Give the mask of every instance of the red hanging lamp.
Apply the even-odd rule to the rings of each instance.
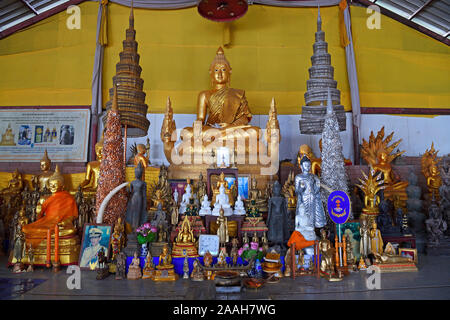
[[[217,22],[229,22],[240,18],[247,12],[248,8],[248,4],[247,0],[201,0],[198,5],[198,11],[201,16],[207,19]]]

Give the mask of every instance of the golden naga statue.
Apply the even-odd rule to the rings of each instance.
[[[364,138],[363,141],[361,152],[363,159],[377,172],[381,172],[386,186],[384,194],[386,198],[392,200],[394,195],[398,195],[402,201],[406,201],[407,197],[406,192],[406,187],[408,186],[408,182],[399,180],[399,179],[392,170],[391,162],[406,151],[401,151],[394,153],[391,152],[399,145],[402,139],[388,146],[392,139],[394,132],[392,133],[384,139],[384,127],[382,127],[375,137],[372,131],[368,143]]]
[[[161,130],[161,139],[164,145],[164,152],[167,159],[171,164],[175,162],[173,158],[175,154],[190,162],[196,161],[194,155],[210,155],[215,148],[229,145],[234,149],[240,140],[245,144],[245,148],[239,148],[238,152],[245,152],[246,158],[252,145],[259,152],[259,146],[260,128],[249,125],[252,115],[250,111],[244,90],[229,87],[232,69],[224,54],[223,50],[220,46],[209,69],[212,88],[199,93],[197,101],[197,118],[193,126],[184,128],[181,134],[182,142],[177,150],[173,150],[176,140],[176,127],[173,117],[173,112],[170,99],[167,100],[167,107]],[[277,130],[278,124],[274,99],[272,102],[268,127]],[[273,139],[276,134],[272,132],[266,133],[266,140],[274,141],[278,147],[279,140]],[[198,158],[201,164],[207,163],[204,158]],[[209,143],[213,137],[214,143]],[[270,148],[265,151],[270,153]],[[236,150],[230,150],[231,154]]]
[[[4,134],[1,135],[0,147],[1,146],[15,146],[16,144],[14,141],[14,135],[11,126],[11,124],[8,124],[8,126]]]
[[[439,152],[434,149],[434,143],[432,143],[431,148],[424,153],[421,160],[422,172],[426,179],[427,185],[431,198],[434,197],[436,201],[440,200],[439,188],[440,188],[442,184],[442,179],[438,168],[438,164],[443,158],[437,159],[437,153]]]
[[[355,184],[364,192],[364,207],[362,210],[363,214],[372,215],[377,215],[379,212],[378,206],[380,202],[380,198],[377,194],[380,190],[385,189],[384,181],[381,177],[382,173],[381,172],[377,174],[373,168],[369,166],[369,172],[367,176],[361,169],[364,179],[364,180],[359,179],[361,184]]]
[[[224,172],[222,172],[219,177],[219,179],[216,184],[216,187],[212,187],[213,194],[211,203],[214,204],[216,203],[216,197],[220,192],[220,188],[223,184],[225,190],[225,194],[228,196],[229,202],[230,205],[233,206],[235,201],[233,192],[234,194],[234,189],[228,187],[228,183],[225,179],[225,177]]]
[[[84,181],[81,182],[79,187],[84,191],[92,192],[96,192],[98,186],[98,182],[101,160],[102,162],[102,155],[104,139],[102,134],[101,140],[96,143],[95,147],[95,151],[97,160],[89,162],[87,165]]]
[[[39,191],[43,191],[46,187],[47,191],[49,188],[48,182],[49,178],[54,174],[50,171],[51,165],[51,161],[48,157],[48,154],[46,149],[43,157],[40,161],[40,167],[42,172],[38,175],[33,176],[32,181],[32,183],[33,187]]]
[[[304,144],[300,146],[297,156],[297,164],[299,168],[301,168],[300,163],[301,159],[305,156],[311,161],[311,172],[315,175],[320,176],[321,166],[321,162],[322,162],[321,158],[316,158],[310,146]]]

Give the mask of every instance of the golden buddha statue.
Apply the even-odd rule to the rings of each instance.
[[[174,271],[174,266],[172,263],[172,256],[169,252],[169,248],[167,244],[165,244],[162,249],[160,256],[159,254],[158,264],[155,271],[151,274],[151,279],[155,281],[174,281],[178,279],[178,275]]]
[[[98,181],[101,161],[102,161],[102,155],[104,139],[103,141],[103,134],[100,141],[96,143],[95,147],[95,151],[97,160],[89,162],[86,169],[85,178],[80,184],[81,189],[88,192],[95,193],[97,189],[98,185]]]
[[[375,220],[373,220],[372,223],[371,227],[369,231],[370,243],[370,247],[371,253],[375,254],[379,254],[383,253],[383,241],[380,230],[377,228],[377,224]]]
[[[437,153],[439,152],[434,149],[434,143],[432,143],[431,148],[426,150],[421,159],[422,172],[425,177],[431,200],[433,196],[436,201],[440,200],[439,188],[440,188],[442,184],[442,179],[438,168],[438,164],[443,158],[437,159]]]
[[[364,138],[363,141],[361,152],[363,158],[368,164],[372,166],[375,172],[381,172],[386,186],[384,194],[386,198],[392,200],[395,195],[399,195],[402,201],[406,201],[407,197],[406,192],[406,187],[408,186],[408,182],[399,180],[394,173],[392,169],[391,162],[406,151],[401,151],[391,154],[393,150],[397,147],[402,140],[401,139],[389,146],[388,145],[392,139],[394,132],[384,139],[384,126],[375,137],[372,131],[368,143]]]
[[[172,255],[175,257],[182,257],[186,256],[191,257],[198,257],[198,252],[196,246],[196,242],[192,228],[189,219],[187,215],[185,215],[181,227],[175,240],[173,244],[173,250]]]
[[[136,148],[137,148],[137,153],[134,158],[134,165],[136,168],[138,164],[141,163],[141,164],[144,169],[148,167],[149,161],[146,155],[147,151],[146,145],[142,144],[138,144]]]
[[[301,167],[300,162],[304,155],[305,156],[311,161],[311,172],[315,175],[320,176],[321,168],[321,162],[322,162],[321,158],[316,158],[311,148],[311,147],[306,144],[304,144],[300,146],[297,156],[297,164],[300,169]]]
[[[51,161],[48,157],[48,154],[46,148],[42,159],[40,161],[40,167],[42,172],[38,175],[33,176],[32,181],[33,187],[37,190],[42,192],[45,188],[49,189],[48,181],[49,179],[53,174],[50,170],[51,166]]]
[[[248,192],[248,199],[245,200],[247,207],[253,206],[257,208],[260,213],[268,212],[267,211],[267,200],[257,186],[257,181],[254,177],[251,180],[251,186]]]
[[[364,208],[362,209],[362,213],[368,215],[377,215],[379,212],[378,206],[380,202],[380,198],[377,194],[379,191],[385,188],[384,182],[381,177],[382,172],[376,174],[374,169],[369,166],[369,174],[367,175],[361,170],[365,180],[359,179],[360,183],[355,185],[362,190],[364,194]]]
[[[167,169],[164,165],[160,167],[159,179],[155,187],[153,189],[153,193],[150,198],[150,199],[154,200],[158,199],[158,204],[161,199],[164,200],[163,207],[165,207],[165,204],[170,204],[172,200],[172,189],[170,186],[168,179],[168,174]],[[160,196],[157,196],[156,193],[159,189],[160,193]]]
[[[11,198],[19,195],[23,189],[24,187],[24,182],[20,173],[17,168],[12,174],[11,180],[9,180],[8,185],[7,187],[1,190],[0,191],[0,196],[2,196],[6,202],[10,201]]]
[[[39,262],[35,263],[37,264],[44,262],[48,264],[52,252],[51,248],[55,248],[55,261],[57,256],[60,255],[62,264],[70,264],[78,262],[80,245],[76,230],[73,224],[78,215],[78,211],[75,199],[70,193],[64,190],[64,179],[59,170],[58,164],[54,173],[48,180],[48,184],[51,195],[40,198],[36,207],[37,219],[35,222],[28,224],[23,227],[27,245],[31,244],[35,252],[35,257]],[[59,246],[59,253],[57,249]]]
[[[195,171],[192,167],[184,169],[180,164],[198,164],[198,168],[205,171],[205,164],[211,165],[212,160],[208,157],[217,147],[230,146],[230,153],[238,151],[239,166],[244,162],[250,165],[249,156],[251,148],[256,152],[267,154],[272,149],[265,147],[259,143],[261,129],[248,124],[252,118],[244,90],[229,87],[231,76],[231,66],[225,57],[223,49],[219,48],[210,66],[209,71],[211,82],[211,88],[200,92],[197,101],[197,118],[192,127],[187,127],[182,130],[181,135],[182,144],[174,150],[176,139],[176,129],[171,104],[169,98],[160,136],[164,145],[164,152],[167,159],[171,164],[178,166],[172,175],[181,175],[183,170],[192,176]],[[277,128],[276,110],[271,107],[272,120],[270,118],[269,129]],[[271,140],[273,133],[266,134],[266,139]],[[243,147],[236,148],[237,144],[239,147],[243,143]],[[215,143],[210,143],[213,139]]]
[[[225,193],[228,197],[230,206],[233,206],[235,201],[234,198],[233,191],[230,187],[229,189],[228,183],[225,179],[225,177],[224,172],[222,172],[219,177],[219,179],[216,184],[216,187],[212,187],[213,194],[211,203],[213,204],[216,203],[216,196],[220,194],[220,187],[223,186],[225,190]]]
[[[295,193],[294,175],[294,171],[291,171],[288,176],[288,177],[283,186],[282,191],[283,196],[288,200],[288,208],[291,209],[295,209],[297,204],[297,197]]]
[[[229,242],[228,222],[226,217],[224,215],[224,210],[221,208],[219,212],[219,216],[217,219],[218,228],[217,230],[217,234],[219,237],[219,242],[222,246]]]
[[[320,263],[320,267],[321,275],[326,277],[330,279],[334,275],[335,271],[335,249],[331,246],[331,242],[327,238],[327,233],[325,229],[321,229],[321,238],[318,243],[319,251],[321,255]]]
[[[8,181],[8,186],[0,191],[0,197],[3,201],[0,207],[0,216],[3,217],[3,222],[8,229],[14,218],[14,215],[20,205],[24,199],[21,198],[21,193],[24,187],[24,182],[21,175],[17,169],[12,173],[12,178]]]
[[[162,190],[159,189],[155,191],[155,196],[156,197],[152,198],[153,205],[151,209],[153,210],[157,210],[159,204],[161,204],[162,209],[166,208],[165,207],[165,202],[163,198],[162,197]]]
[[[4,134],[2,134],[0,144],[0,146],[15,146],[16,144],[14,141],[14,135],[11,126],[10,122],[7,127]]]

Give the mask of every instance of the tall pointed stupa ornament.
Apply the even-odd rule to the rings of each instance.
[[[133,4],[131,4],[131,8],[129,20],[129,26],[126,32],[126,38],[123,42],[123,51],[119,54],[120,60],[116,65],[116,74],[113,78],[113,86],[109,91],[110,99],[106,104],[108,113],[112,105],[114,90],[115,86],[117,89],[117,102],[122,126],[127,126],[127,137],[140,137],[147,136],[148,128],[150,124],[149,120],[146,118],[148,106],[144,103],[146,95],[143,89],[144,80],[140,77],[142,69],[139,63],[140,56],[137,52],[138,44],[136,40],[136,31],[134,28],[134,21]],[[106,117],[104,117],[104,123],[106,123]]]
[[[301,134],[322,134],[327,108],[326,104],[327,100],[328,88],[330,91],[333,108],[337,117],[340,131],[345,131],[346,127],[346,119],[344,107],[340,103],[340,92],[337,88],[337,81],[334,80],[334,69],[331,65],[331,56],[328,52],[328,44],[325,40],[325,34],[322,30],[322,21],[319,7],[318,11],[317,28],[315,35],[315,42],[313,45],[313,54],[311,58],[312,66],[308,69],[310,78],[307,82],[307,91],[304,95],[306,105],[302,107],[302,114],[299,122]]]

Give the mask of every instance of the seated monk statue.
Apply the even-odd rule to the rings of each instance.
[[[80,186],[83,191],[96,192],[98,184],[99,173],[100,169],[100,164],[102,160],[103,140],[103,135],[101,139],[95,146],[95,151],[97,160],[89,162],[87,165],[85,177],[84,181],[81,182]]]
[[[48,182],[49,178],[54,174],[50,171],[51,165],[51,161],[48,157],[48,154],[46,149],[43,157],[40,161],[40,167],[42,172],[38,175],[37,176],[33,176],[32,180],[32,184],[35,189],[35,190],[42,191],[45,189],[49,189]]]
[[[166,243],[162,249],[162,252],[160,256],[159,257],[158,264],[156,267],[156,269],[161,270],[173,269],[174,267],[174,265],[172,263],[172,257],[170,253],[169,252],[168,246]]]
[[[74,234],[76,231],[72,223],[74,219],[78,217],[78,211],[75,199],[73,197],[69,192],[63,190],[64,186],[64,179],[59,171],[59,167],[56,166],[55,172],[48,180],[49,189],[52,195],[40,198],[36,207],[37,219],[35,222],[28,224],[23,227],[23,231],[26,237],[26,244],[31,244],[33,248],[46,239],[49,230],[51,234],[54,233],[55,225],[59,225],[59,235],[62,237],[69,235]]]

